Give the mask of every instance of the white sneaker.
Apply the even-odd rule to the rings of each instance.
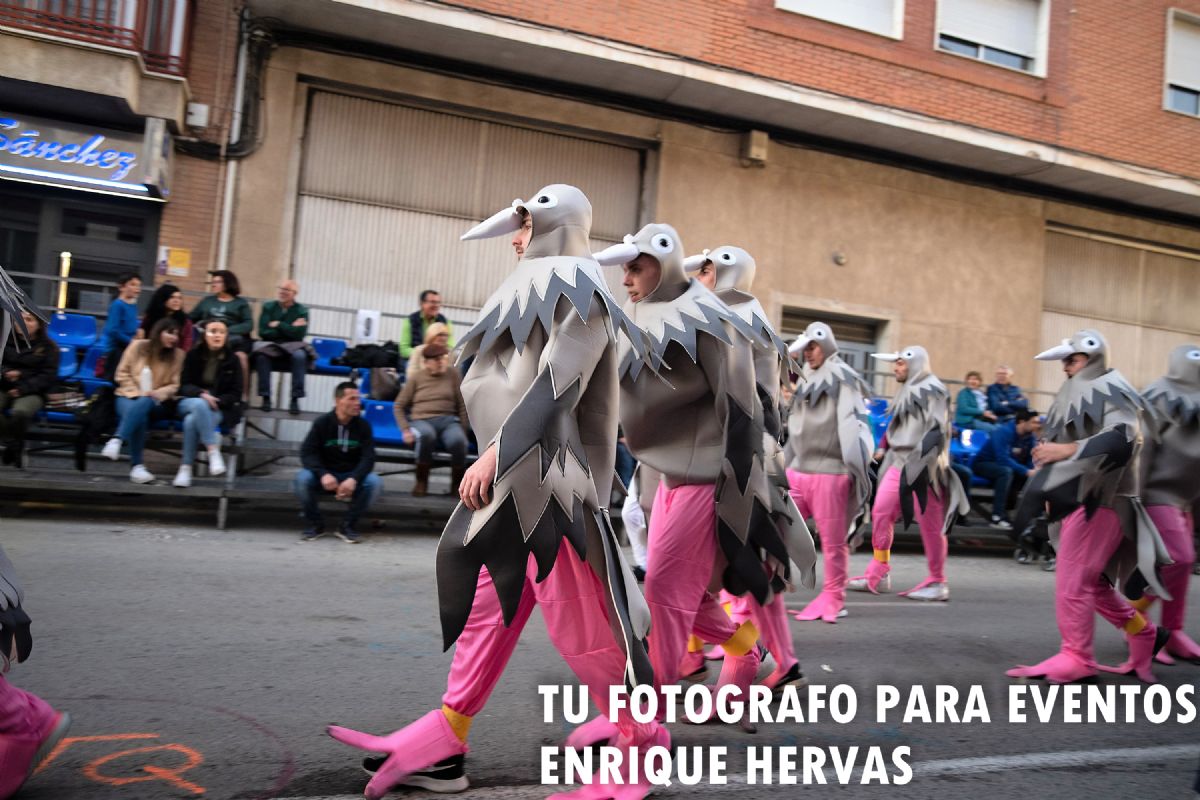
[[[847,582],[846,588],[848,591],[863,592],[870,592],[867,578],[863,577],[851,579]],[[891,586],[890,575],[885,575],[876,587],[876,592],[881,593],[890,592]]]
[[[192,484],[192,467],[189,465],[181,465],[172,483],[173,486],[180,488],[189,488]]]
[[[102,450],[101,455],[113,461],[119,460],[122,443],[122,440],[114,436],[108,440]]]
[[[207,451],[209,458],[209,473],[213,476],[220,476],[226,472],[226,466],[223,458],[219,450],[211,450]]]
[[[135,483],[140,484],[150,483],[156,480],[155,476],[146,469],[144,465],[138,464],[133,467],[130,472],[130,480]]]
[[[777,666],[776,662],[772,654],[768,651],[762,645],[758,645],[760,660],[753,683],[762,683],[765,678],[774,672]]]
[[[948,585],[944,583],[933,583],[904,595],[910,599],[924,601],[948,601],[950,596]]]

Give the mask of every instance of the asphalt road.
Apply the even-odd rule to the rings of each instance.
[[[353,547],[331,538],[301,545],[289,517],[226,533],[192,524],[206,515],[162,513],[37,512],[0,521],[0,539],[23,574],[35,628],[35,656],[8,677],[73,714],[72,740],[19,795],[24,800],[148,798],[351,798],[366,784],[357,753],[325,736],[330,721],[385,733],[438,705],[450,656],[440,652],[432,565],[437,536],[392,525]],[[1046,657],[1058,647],[1053,615],[1053,576],[997,553],[957,552],[950,559],[951,603],[926,605],[891,596],[851,595],[850,616],[838,624],[792,623],[799,654],[812,683],[852,688],[860,705],[853,721],[841,725],[822,710],[816,721],[761,724],[755,736],[726,725],[673,725],[674,743],[684,748],[725,748],[727,784],[671,785],[664,796],[781,796],[801,791],[812,797],[871,798],[1089,798],[1097,796],[1171,800],[1190,797],[1200,755],[1196,721],[1150,723],[1138,698],[1136,722],[1066,723],[1061,702],[1051,707],[1051,722],[1039,723],[1030,694],[1027,724],[1012,724],[1005,667]],[[473,725],[468,769],[474,797],[542,797],[540,748],[560,744],[570,726],[561,720],[545,723],[537,685],[573,683],[535,615],[490,705]],[[822,749],[826,786],[749,785],[746,781],[748,747]],[[903,721],[903,710],[919,686],[932,705],[938,684],[957,687],[964,697],[977,684],[992,720],[987,723]],[[904,747],[914,775],[907,785],[861,784],[872,747],[890,780],[901,773],[891,760]],[[1158,667],[1176,713],[1186,713],[1176,694],[1195,688],[1200,666]],[[1097,620],[1097,656],[1112,664],[1126,652],[1120,635]],[[923,559],[913,552],[895,557],[897,589],[923,578]],[[876,719],[876,686],[897,686],[902,702],[882,722]],[[846,786],[836,786],[835,757],[857,765]],[[1200,639],[1200,610],[1193,591],[1191,632]],[[1131,678],[1105,676],[1100,686],[1138,686]],[[868,553],[858,553],[851,568],[865,565]],[[791,606],[801,607],[808,594],[792,596]]]

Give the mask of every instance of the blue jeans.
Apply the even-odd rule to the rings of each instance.
[[[628,488],[637,463],[625,444],[621,441],[617,441],[616,447],[615,470],[621,480],[623,486]]]
[[[994,491],[993,506],[993,515],[1002,518],[1007,518],[1007,501],[1013,478],[1014,470],[1010,467],[994,462],[977,462],[973,466],[973,471],[978,475],[992,482]]]
[[[299,349],[287,356],[272,358],[260,353],[254,356],[255,365],[258,381],[258,393],[260,397],[270,398],[271,394],[271,373],[276,364],[282,365],[287,364],[291,374],[291,397],[295,399],[305,397],[305,378],[308,367],[308,355],[304,349]]]
[[[203,443],[206,447],[219,444],[220,435],[216,428],[219,412],[214,412],[204,399],[197,397],[189,397],[179,401],[177,415],[183,422],[183,443],[181,465],[190,465],[194,462],[199,444]]]
[[[168,418],[168,410],[149,396],[145,396],[133,399],[119,396],[116,400],[117,411],[120,419],[116,434],[121,441],[128,444],[131,464],[136,466],[143,464],[145,442],[149,425],[154,421]]]
[[[301,501],[303,515],[309,524],[316,527],[324,527],[324,520],[321,514],[318,501],[319,495],[325,491],[321,485],[320,476],[312,470],[302,469],[297,473],[294,485],[295,493]],[[369,473],[358,484],[352,496],[343,524],[353,528],[361,515],[374,503],[382,489],[382,481],[375,473]],[[352,474],[348,472],[331,472],[339,484]]]
[[[419,435],[415,447],[416,459],[418,463],[431,463],[435,447],[440,443],[442,448],[451,454],[453,467],[462,467],[465,463],[466,452],[468,443],[466,435],[457,416],[445,415],[425,419],[412,421],[411,426]]]

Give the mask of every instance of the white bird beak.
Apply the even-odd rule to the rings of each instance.
[[[1064,340],[1061,344],[1046,350],[1035,356],[1035,360],[1050,361],[1057,361],[1073,354],[1077,350],[1071,345],[1069,340]]]
[[[683,268],[685,272],[697,272],[709,260],[706,253],[690,256],[684,259],[683,264]]]
[[[511,234],[520,230],[522,223],[521,216],[518,212],[516,207],[510,207],[496,213],[471,229],[460,237],[461,241],[491,238]]]
[[[612,266],[625,264],[637,258],[640,253],[638,247],[630,242],[622,242],[611,246],[593,255],[593,259],[602,266]]]
[[[882,361],[891,362],[897,362],[900,358],[900,353],[872,353],[871,357]]]
[[[807,345],[812,339],[803,335],[799,335],[796,339],[788,348],[788,354],[794,357],[799,357]]]

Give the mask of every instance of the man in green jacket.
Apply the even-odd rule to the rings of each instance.
[[[435,322],[440,322],[446,325],[449,330],[449,339],[447,345],[452,350],[456,344],[452,323],[441,313],[441,296],[436,290],[426,289],[420,293],[420,309],[402,320],[399,344],[400,357],[405,360],[411,357],[413,348],[424,343],[424,332],[427,327]]]
[[[305,396],[305,377],[310,361],[311,348],[303,340],[307,331],[309,312],[305,306],[297,302],[299,287],[295,281],[285,280],[279,285],[277,299],[263,303],[258,326],[259,341],[254,343],[254,359],[262,411],[272,410],[270,376],[273,366],[287,358],[292,377],[289,413],[300,414],[299,399]]]

